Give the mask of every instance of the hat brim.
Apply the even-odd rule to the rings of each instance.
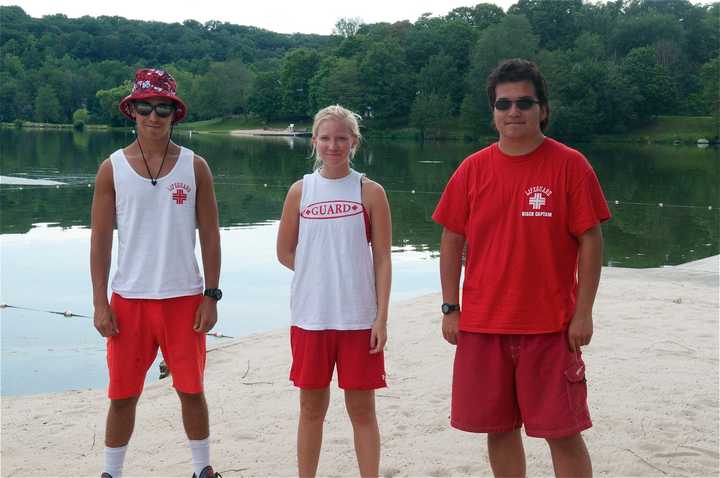
[[[119,105],[120,112],[126,117],[132,121],[136,121],[134,117],[131,113],[131,102],[137,100],[143,100],[151,98],[164,98],[172,101],[176,106],[174,118],[174,123],[178,123],[184,120],[187,115],[187,107],[183,100],[177,96],[169,95],[164,93],[153,91],[140,91],[129,95],[122,100]]]

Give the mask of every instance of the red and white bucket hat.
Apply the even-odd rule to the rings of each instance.
[[[136,71],[132,92],[120,102],[119,107],[122,114],[131,120],[136,120],[131,114],[131,102],[137,100],[144,100],[150,98],[157,97],[166,98],[174,102],[176,108],[173,123],[181,122],[187,115],[187,107],[183,100],[176,93],[176,82],[172,76],[167,72],[161,69],[140,69]]]

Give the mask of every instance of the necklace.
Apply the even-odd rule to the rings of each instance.
[[[150,176],[152,186],[156,186],[158,180],[169,148],[170,136],[166,145],[161,164],[156,177],[153,177],[143,151],[138,137],[137,143],[141,152],[141,154],[149,176]]]

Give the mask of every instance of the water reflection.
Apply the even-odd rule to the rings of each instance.
[[[0,175],[57,180],[68,184],[63,186],[0,185],[0,249],[2,292],[1,302],[43,310],[68,310],[85,315],[92,315],[89,269],[89,222],[94,176],[100,162],[116,149],[134,140],[131,133],[0,130]],[[287,188],[311,168],[309,140],[301,138],[254,138],[182,133],[177,139],[207,159],[213,169],[220,213],[223,256],[222,285],[225,295],[219,306],[219,332],[236,336],[287,326],[290,273],[276,262],[274,248],[277,225]],[[595,167],[615,217],[604,228],[606,240],[605,264],[635,267],[646,267],[680,263],[718,253],[718,206],[719,161],[717,149],[709,149],[615,145],[579,145]],[[382,184],[388,193],[393,219],[393,301],[439,290],[437,255],[441,230],[430,218],[443,187],[461,160],[481,145],[454,143],[373,142],[360,148],[354,166]],[[90,320],[16,309],[2,309],[2,394],[22,394],[107,385],[103,339],[95,332]],[[156,380],[156,372],[151,372],[148,380]]]
[[[718,253],[718,184],[720,180],[718,150],[667,146],[629,145],[584,145],[577,145],[588,157],[596,170],[609,201],[614,217],[604,228],[606,239],[605,263],[635,267],[645,267],[680,263]],[[0,191],[0,233],[26,233],[37,223],[56,223],[61,227],[88,226],[92,189],[88,187],[101,160],[133,139],[132,133],[79,132],[2,130],[0,136],[2,151],[2,174],[59,180],[70,184],[57,189],[22,186],[1,186]],[[305,138],[233,137],[222,135],[181,133],[177,139],[207,159],[214,172],[222,228],[230,228],[269,223],[278,220],[287,188],[311,167],[309,140]],[[458,143],[435,143],[395,142],[366,143],[355,158],[355,167],[381,183],[388,192],[393,218],[393,240],[395,251],[415,250],[437,252],[440,230],[431,220],[432,211],[447,180],[462,159],[482,145]]]

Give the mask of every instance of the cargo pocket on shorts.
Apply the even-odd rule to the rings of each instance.
[[[574,414],[584,416],[589,414],[587,407],[587,389],[585,373],[585,364],[579,357],[572,365],[565,370],[564,374],[567,380],[566,384],[567,388],[568,401],[570,408]]]

